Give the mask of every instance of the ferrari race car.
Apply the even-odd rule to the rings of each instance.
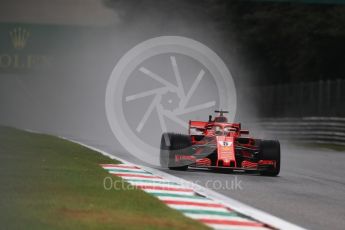
[[[280,143],[276,140],[265,140],[255,139],[248,136],[249,131],[241,129],[241,123],[229,123],[227,119],[224,115],[228,111],[214,111],[219,114],[213,120],[211,114],[208,121],[189,121],[189,131],[188,135],[172,133],[163,133],[161,139],[160,162],[163,167],[167,167],[174,170],[186,170],[190,167],[200,168],[219,169],[250,171],[258,171],[261,175],[272,176],[277,176],[280,171]]]

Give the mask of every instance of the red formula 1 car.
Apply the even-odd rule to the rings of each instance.
[[[217,169],[222,169],[252,171],[258,171],[261,175],[274,176],[278,175],[280,171],[280,145],[279,141],[273,140],[261,140],[248,137],[249,131],[241,129],[241,123],[228,123],[227,118],[223,115],[228,111],[215,111],[218,115],[213,120],[211,115],[208,122],[200,121],[189,121],[189,134],[187,135],[172,133],[163,133],[161,140],[161,148],[160,157],[161,165],[170,169],[181,170],[185,170],[189,167]]]

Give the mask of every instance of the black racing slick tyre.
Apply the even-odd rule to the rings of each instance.
[[[192,142],[190,136],[181,134],[171,133],[163,133],[161,138],[160,151],[160,162],[162,167],[168,167],[169,169],[176,170],[187,170],[188,168],[188,162],[185,162],[181,161],[177,162],[175,159],[175,155],[177,154],[182,155],[190,155],[190,148],[192,144]]]
[[[280,149],[280,145],[279,141],[275,140],[262,140],[260,143],[260,151],[261,157],[259,157],[263,160],[273,160],[277,162],[275,166],[276,167],[272,166],[264,170],[260,171],[260,174],[266,176],[276,176],[279,174],[280,170],[281,153]]]

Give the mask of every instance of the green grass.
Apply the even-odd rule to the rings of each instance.
[[[98,165],[102,163],[116,163],[116,162],[96,152],[76,144],[48,135],[34,134],[10,128],[0,127],[0,217],[1,229],[19,229],[32,230],[47,229],[51,230],[58,229],[71,229],[75,230],[100,229],[206,229],[206,226],[185,217],[180,213],[167,207],[157,199],[139,190],[106,190],[103,186],[103,179],[110,175]],[[114,181],[121,181],[119,177],[111,176]]]

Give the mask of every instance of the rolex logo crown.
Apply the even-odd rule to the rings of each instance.
[[[14,48],[17,49],[21,49],[25,47],[27,42],[27,40],[30,36],[30,32],[20,27],[16,27],[18,28],[14,28],[10,33],[11,40]]]

